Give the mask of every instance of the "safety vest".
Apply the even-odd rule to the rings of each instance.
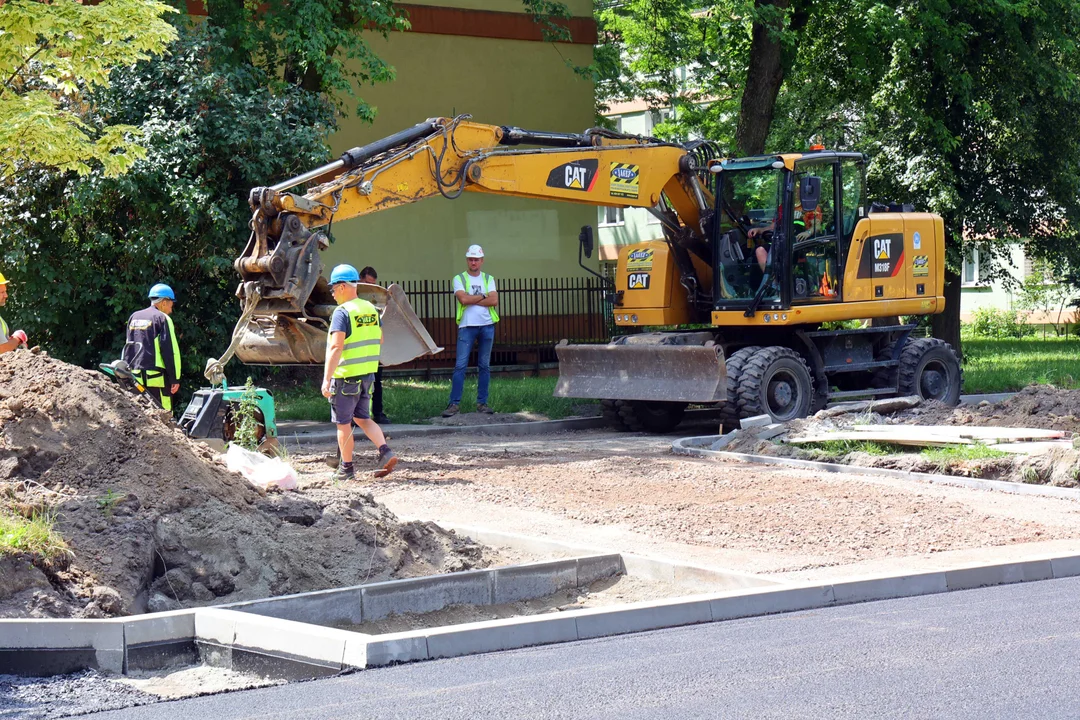
[[[9,327],[7,323],[0,316],[0,342],[5,342],[9,339]]]
[[[377,372],[380,352],[380,344],[382,336],[378,312],[375,306],[369,302],[360,298],[355,298],[340,306],[348,312],[350,330],[346,337],[340,361],[332,377],[339,379],[368,375]]]
[[[172,347],[171,358],[176,378],[180,377],[180,352],[174,326],[170,316],[165,316]],[[165,388],[165,374],[163,370],[158,372],[150,371],[146,373],[146,386]],[[160,337],[154,337],[155,367],[164,369],[166,366],[162,350]]]
[[[481,286],[489,293],[495,290],[493,277],[481,272]],[[467,272],[463,272],[460,276],[464,290],[468,294],[472,294],[469,289],[471,276]],[[456,324],[460,325],[465,310],[465,306],[458,301],[456,315]],[[499,316],[495,307],[487,307],[493,322],[499,322]]]

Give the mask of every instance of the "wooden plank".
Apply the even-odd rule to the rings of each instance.
[[[1069,432],[1035,428],[1018,428],[983,426],[899,425],[867,424],[869,425],[855,425],[848,429],[860,432],[909,432],[914,436],[922,437],[927,436],[942,435],[980,439],[1024,440],[1049,439],[1060,439],[1069,437]]]
[[[1071,441],[1065,440],[1048,440],[1049,441],[1003,443],[995,444],[988,446],[993,449],[1015,454],[1029,455],[1044,454],[1055,449],[1071,449],[1072,445]]]

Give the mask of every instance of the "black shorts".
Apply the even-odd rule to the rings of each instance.
[[[330,388],[332,394],[330,398],[331,416],[332,422],[338,425],[351,425],[354,418],[361,419],[370,419],[370,395],[374,377],[374,373],[357,378],[343,379],[332,379]]]

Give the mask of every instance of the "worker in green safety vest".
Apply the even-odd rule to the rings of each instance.
[[[0,316],[0,355],[14,350],[18,348],[20,344],[26,345],[28,341],[26,334],[21,330],[11,331],[8,325],[4,319]],[[8,282],[2,273],[0,273],[0,308],[6,304],[7,296],[7,288]]]
[[[353,423],[360,427],[379,452],[375,477],[384,477],[393,470],[398,460],[386,443],[382,430],[370,415],[370,397],[375,373],[378,369],[382,331],[378,310],[373,304],[357,296],[357,287],[360,277],[355,267],[345,264],[334,267],[329,283],[338,306],[332,315],[327,344],[322,393],[330,402],[332,420],[336,426],[340,460],[334,480],[350,480],[356,477],[353,459]]]
[[[172,401],[180,389],[181,359],[177,336],[171,316],[177,298],[173,290],[168,284],[156,283],[147,295],[151,305],[130,315],[127,325],[125,346],[122,357],[140,383],[146,388],[146,392],[164,409],[171,412],[173,408]]]

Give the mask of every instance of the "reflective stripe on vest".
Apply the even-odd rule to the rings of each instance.
[[[155,337],[154,341],[155,351],[155,367],[162,370],[156,371],[149,371],[145,373],[147,387],[165,388],[165,375],[164,371],[166,367],[159,337]],[[170,316],[165,316],[172,347],[171,360],[175,371],[174,375],[179,381],[180,373],[180,354],[174,326]]]
[[[373,304],[360,298],[356,298],[341,305],[348,313],[350,330],[347,335],[340,361],[332,377],[339,379],[371,374],[377,372],[382,333],[377,310]]]
[[[6,342],[10,339],[9,332],[9,327],[7,323],[0,316],[0,342]]]
[[[484,292],[490,293],[495,290],[493,278],[485,273],[481,272],[481,287],[485,289]],[[462,282],[463,288],[467,294],[471,294],[469,281],[470,277],[467,272],[463,272],[460,276]],[[460,325],[464,313],[465,307],[459,300],[457,303],[456,324]],[[499,317],[498,313],[494,307],[487,307],[493,322],[499,322]]]

